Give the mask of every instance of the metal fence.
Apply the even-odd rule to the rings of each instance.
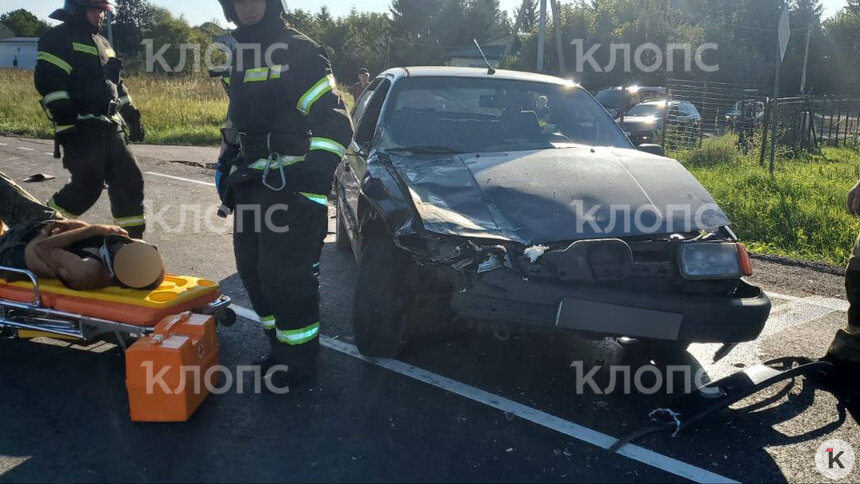
[[[668,111],[664,124],[663,147],[670,150],[687,149],[699,146],[704,138],[722,135],[728,132],[737,132],[741,137],[750,136],[752,132],[763,121],[765,102],[758,95],[758,90],[743,85],[714,82],[677,79],[667,81],[668,97],[672,104],[683,111],[685,103],[691,105],[695,108],[695,122],[688,115],[674,116]]]
[[[851,144],[856,145],[860,144],[860,99],[852,99],[837,97],[823,97],[811,99],[811,110],[813,114],[815,133],[819,142],[831,145],[846,145]]]
[[[774,141],[778,150],[795,152],[817,150],[821,144],[860,146],[860,99],[837,97],[789,97],[776,100],[758,95],[758,90],[744,85],[676,79],[667,82],[668,97],[672,104],[688,103],[694,106],[700,117],[698,125],[690,122],[688,117],[672,115],[668,110],[664,118],[662,144],[666,150],[692,149],[700,145],[703,139],[730,133],[736,133],[742,149],[761,148],[763,161]]]

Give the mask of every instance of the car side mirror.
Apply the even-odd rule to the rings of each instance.
[[[638,150],[644,152],[663,157],[665,156],[665,151],[661,145],[653,144],[642,144],[637,147]]]

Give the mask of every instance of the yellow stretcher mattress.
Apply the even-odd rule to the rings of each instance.
[[[44,280],[39,282],[43,304],[56,310],[142,326],[153,326],[165,317],[201,307],[218,299],[221,295],[217,282],[191,277],[168,275],[160,287],[152,291],[135,290],[117,287],[112,287],[96,291],[85,292],[68,289],[57,280]],[[8,282],[0,278],[0,298],[20,302],[30,303],[35,299],[30,281]]]

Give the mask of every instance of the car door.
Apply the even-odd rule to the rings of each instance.
[[[372,140],[375,134],[382,106],[391,84],[391,78],[380,78],[370,85],[357,102],[353,114],[353,122],[355,129],[354,137],[344,160],[339,167],[337,173],[338,187],[337,185],[338,209],[345,216],[341,219],[349,226],[351,234],[357,229],[358,219],[358,205],[360,197],[361,183],[367,171],[367,159],[370,154]]]

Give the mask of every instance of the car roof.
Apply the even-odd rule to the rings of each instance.
[[[396,79],[410,77],[450,77],[473,78],[493,78],[511,80],[528,81],[570,86],[578,86],[574,81],[549,75],[518,71],[497,69],[491,76],[486,68],[476,68],[433,66],[414,66],[412,67],[399,67],[390,69],[380,74],[380,77],[393,75]]]

